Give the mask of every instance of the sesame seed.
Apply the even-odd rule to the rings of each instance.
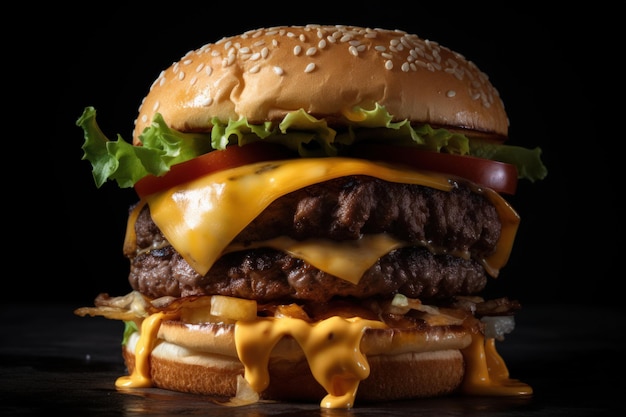
[[[309,73],[313,71],[316,67],[315,63],[309,63],[306,67],[304,71],[305,73]]]
[[[456,96],[456,91],[452,90],[448,90],[450,91],[447,91],[446,96],[451,98],[452,97]]]
[[[386,69],[389,70],[393,69],[393,62],[390,60],[385,61],[385,65],[384,63]]]
[[[317,50],[317,48],[313,47],[311,47],[307,49],[306,54],[308,56],[312,56],[316,54]]]
[[[297,56],[301,53],[302,49],[303,48],[299,45],[298,45],[296,46],[295,46],[293,50],[293,54]]]
[[[280,67],[278,66],[274,66],[273,69],[274,73],[276,73],[278,75],[282,75],[284,74],[284,70]]]
[[[213,99],[203,94],[200,94],[195,97],[193,101],[195,106],[205,107],[210,105],[213,103]]]
[[[257,64],[250,68],[249,72],[252,73],[258,73],[260,69],[260,66]]]

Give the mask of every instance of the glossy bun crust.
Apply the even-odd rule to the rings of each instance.
[[[281,119],[288,112],[302,109],[318,118],[324,117],[331,123],[347,123],[355,106],[371,110],[377,102],[398,120],[408,119],[414,122],[427,122],[433,125],[467,129],[496,136],[503,140],[508,135],[508,119],[498,92],[483,72],[461,55],[434,42],[400,31],[344,26],[309,26],[262,28],[219,40],[188,53],[159,75],[142,104],[136,121],[133,142],[140,145],[139,135],[151,122],[156,111],[161,113],[169,126],[181,131],[211,131],[211,118],[216,117],[224,122],[245,117],[252,123]]]

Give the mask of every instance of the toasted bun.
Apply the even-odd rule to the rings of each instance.
[[[429,123],[433,125],[468,129],[505,138],[508,133],[508,119],[498,92],[484,73],[461,55],[438,44],[401,31],[362,28],[358,27],[308,25],[310,26],[264,28],[225,38],[192,51],[161,73],[142,103],[135,127],[133,144],[140,145],[139,135],[151,122],[155,113],[160,112],[169,126],[181,131],[210,131],[213,116],[224,122],[245,117],[252,123],[281,119],[288,112],[302,109],[316,117],[322,117],[343,124],[353,108],[372,109],[376,103],[384,106],[395,119]]]
[[[462,382],[464,374],[464,359],[459,349],[467,345],[470,337],[465,330],[452,328],[445,330],[434,328],[430,330],[408,331],[368,329],[363,338],[361,348],[367,355],[371,375],[359,384],[357,401],[377,401],[439,396],[454,392]],[[237,375],[243,376],[244,368],[237,356],[234,340],[234,326],[212,325],[185,325],[179,322],[169,321],[161,325],[158,341],[150,356],[150,369],[152,382],[156,387],[177,391],[217,396],[234,397],[237,391]],[[273,350],[269,364],[270,386],[260,394],[262,399],[284,400],[320,401],[327,393],[313,377],[303,353],[292,338],[283,338]],[[135,333],[122,352],[129,371],[135,368],[135,344],[138,337]]]
[[[426,398],[446,395],[455,392],[463,380],[464,370],[463,355],[457,350],[442,351],[384,356],[369,357],[370,376],[361,382],[358,390],[357,401],[385,401],[416,398]],[[243,376],[244,372],[242,364],[233,360],[228,367],[219,360],[214,367],[208,362],[204,364],[196,364],[184,362],[178,359],[152,355],[151,360],[151,378],[155,387],[174,391],[222,397],[234,397],[237,392],[237,375]],[[327,394],[322,387],[313,377],[305,360],[293,363],[269,362],[270,385],[261,395],[261,399],[284,401],[305,401],[318,402]],[[131,351],[124,350],[123,355],[127,368],[132,371],[135,365],[135,356]]]

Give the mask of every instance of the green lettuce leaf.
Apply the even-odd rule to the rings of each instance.
[[[137,324],[133,321],[124,321],[124,330],[123,334],[122,345],[126,345],[128,343],[130,336],[134,333],[139,331]]]
[[[150,127],[139,137],[144,146],[133,146],[118,135],[115,141],[109,140],[101,131],[96,121],[96,110],[92,107],[87,107],[76,123],[84,130],[83,158],[90,161],[92,165],[92,173],[97,187],[101,186],[108,180],[115,180],[121,188],[132,187],[140,179],[150,174],[160,176],[166,173],[172,165],[188,160],[211,150],[211,143],[208,135],[182,133],[169,128],[163,120],[160,114],[156,115]]]
[[[339,132],[329,126],[326,120],[315,118],[301,109],[287,114],[280,123],[251,124],[244,118],[224,122],[216,118],[211,119],[210,133],[183,133],[168,127],[160,114],[156,114],[151,125],[144,130],[139,138],[143,146],[133,146],[118,135],[115,141],[109,140],[101,131],[96,121],[96,109],[87,106],[76,124],[84,130],[83,158],[91,162],[93,175],[97,188],[109,180],[116,181],[121,188],[128,188],[147,175],[161,176],[168,172],[171,166],[194,158],[202,154],[236,144],[240,146],[261,140],[280,144],[298,152],[301,157],[317,157],[340,156],[345,149],[359,142],[383,142],[389,144],[415,147],[426,150],[462,155],[470,155],[510,163],[517,166],[519,177],[533,180],[545,178],[547,171],[540,158],[541,149],[529,150],[521,147],[472,142],[464,135],[428,125],[412,126],[407,120],[395,122],[385,108],[377,104],[373,110],[355,108],[343,114],[348,127]]]
[[[471,155],[477,157],[499,161],[515,165],[518,171],[518,178],[528,179],[532,182],[543,179],[547,176],[547,169],[541,161],[541,148],[537,147],[530,149],[517,146],[507,145],[501,144],[501,145],[477,142],[471,146]]]

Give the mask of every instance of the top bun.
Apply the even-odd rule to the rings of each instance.
[[[224,122],[245,117],[252,123],[281,119],[288,112],[302,109],[318,118],[326,118],[338,122],[356,106],[371,110],[378,102],[398,121],[408,119],[413,122],[425,122],[433,125],[468,129],[506,138],[508,131],[508,119],[498,92],[483,72],[461,55],[436,43],[402,31],[343,26],[306,25],[264,28],[225,38],[190,52],[159,75],[142,104],[135,125],[133,144],[140,145],[139,135],[151,122],[155,113],[159,112],[170,127],[182,131],[210,131],[213,116]]]

